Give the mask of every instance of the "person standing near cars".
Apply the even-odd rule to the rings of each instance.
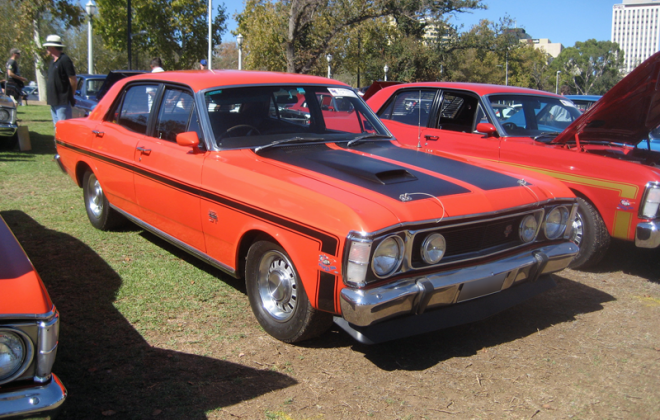
[[[72,118],[72,107],[75,103],[74,94],[77,84],[76,72],[72,61],[63,51],[64,46],[60,36],[56,35],[49,35],[43,45],[47,48],[48,55],[53,57],[53,61],[50,64],[48,72],[47,89],[47,104],[51,106],[51,112],[54,125],[59,121]]]
[[[18,61],[21,54],[20,50],[16,48],[12,48],[10,51],[11,56],[6,64],[7,75],[6,86],[6,94],[14,99],[17,104],[22,105],[22,96],[21,91],[27,81],[25,77],[20,76]]]

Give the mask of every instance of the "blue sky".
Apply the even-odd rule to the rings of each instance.
[[[591,0],[554,0],[550,1],[528,0],[485,0],[481,2],[487,6],[489,10],[458,14],[452,20],[453,24],[463,25],[465,31],[483,19],[498,21],[500,17],[507,15],[516,21],[518,27],[522,27],[534,38],[548,38],[553,42],[560,42],[566,47],[572,47],[578,41],[584,41],[594,38],[599,41],[611,39],[612,6],[623,1]],[[236,23],[233,18],[234,14],[242,11],[244,7],[243,0],[213,0],[214,10],[220,2],[225,4],[230,20],[228,24],[228,32],[223,35],[223,41],[232,41],[235,37],[229,32],[236,29]]]

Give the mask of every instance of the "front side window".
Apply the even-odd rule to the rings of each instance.
[[[163,94],[157,117],[154,136],[158,138],[170,141],[176,141],[176,135],[187,131],[192,111],[194,107],[193,97],[191,93],[182,89],[172,88],[166,88]]]
[[[582,114],[570,101],[554,97],[523,95],[491,95],[488,99],[491,109],[508,136],[517,136],[534,137],[544,134],[558,134]]]
[[[439,116],[437,123],[437,128],[445,130],[460,132],[472,132],[475,125],[475,120],[479,106],[477,97],[461,92],[450,92],[448,91],[443,93],[442,98],[440,103]]]
[[[208,113],[209,120],[217,146],[223,148],[257,147],[283,141],[333,141],[350,140],[369,135],[391,136],[378,119],[353,90],[344,87],[320,86],[260,86],[211,90],[204,93],[206,105],[203,111]]]

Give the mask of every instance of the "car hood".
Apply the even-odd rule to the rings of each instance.
[[[39,276],[17,240],[1,216],[0,218],[0,317],[7,315],[38,315],[48,313],[52,308],[52,302]]]
[[[511,173],[508,168],[497,164],[474,163],[467,159],[439,152],[428,153],[414,148],[402,147],[391,142],[377,141],[346,147],[326,145],[275,147],[258,152],[260,157],[285,165],[287,169],[316,180],[326,187],[325,193],[329,194],[329,188],[337,188],[355,195],[355,200],[341,199],[342,204],[351,207],[358,213],[362,213],[366,200],[385,209],[394,217],[388,223],[402,223],[433,219],[443,214],[449,217],[500,211],[557,197],[566,198],[573,196],[568,189],[554,179],[538,175]],[[372,225],[368,219],[365,225]],[[369,226],[375,230],[379,226]]]
[[[660,69],[660,51],[641,64],[610,90],[590,109],[577,119],[553,140],[553,143],[565,143],[575,141],[576,135],[580,141],[603,141],[619,143],[636,144],[648,137],[649,132],[660,124],[660,87],[657,86]]]

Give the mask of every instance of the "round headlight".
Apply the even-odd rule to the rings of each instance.
[[[11,114],[5,109],[0,109],[0,122],[11,122]]]
[[[432,233],[425,238],[422,244],[421,255],[424,261],[428,264],[436,264],[442,259],[445,254],[446,250],[446,241],[443,235],[436,233]]]
[[[544,228],[544,232],[546,237],[551,240],[559,238],[565,231],[569,213],[567,208],[561,206],[555,208],[549,212],[546,218]]]
[[[20,370],[24,363],[26,355],[26,349],[25,344],[20,336],[16,333],[5,331],[0,331],[0,382],[8,378],[9,378]]]
[[[538,227],[537,219],[532,215],[526,215],[521,222],[520,227],[519,235],[521,240],[526,243],[531,242],[535,238]]]
[[[372,268],[375,274],[379,277],[384,277],[394,272],[399,266],[403,258],[403,242],[401,238],[395,235],[393,235],[380,242],[374,253],[372,264]]]

